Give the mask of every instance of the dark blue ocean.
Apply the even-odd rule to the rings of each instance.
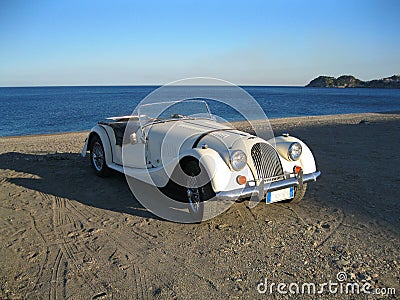
[[[110,116],[125,115],[130,115],[139,102],[158,87],[154,86],[116,86],[94,87],[77,87],[38,87],[0,88],[0,109],[1,113],[0,136],[8,136],[89,130],[98,121]],[[269,118],[279,118],[283,117],[371,112],[400,111],[400,89],[330,89],[295,87],[256,87],[252,86],[243,88],[256,99]],[[240,120],[237,114],[215,102],[210,104],[210,108],[213,113],[221,116],[230,121]]]

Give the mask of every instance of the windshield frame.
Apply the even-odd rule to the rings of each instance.
[[[208,120],[215,121],[214,117],[211,113],[209,106],[205,100],[201,99],[184,99],[186,100],[168,101],[158,102],[143,104],[138,107],[138,115],[140,127],[142,128],[159,123],[163,123],[173,121],[186,120],[190,120],[203,119]],[[206,113],[207,113],[209,117],[198,117],[188,116],[177,114],[175,115],[179,116],[175,118],[171,116],[170,118],[162,119],[155,118],[147,116],[147,115],[142,113],[142,108],[148,106],[165,105],[164,111],[165,110],[178,103],[185,103],[194,102],[203,103],[206,109]],[[144,122],[145,117],[146,118],[154,119],[149,121]]]

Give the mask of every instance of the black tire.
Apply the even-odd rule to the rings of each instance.
[[[303,183],[302,188],[295,188],[294,194],[294,198],[288,201],[288,203],[299,203],[303,199],[307,189],[307,183]]]
[[[210,199],[215,196],[215,194],[212,189],[211,183],[208,178],[204,178],[203,176],[208,176],[206,170],[201,170],[201,166],[200,166],[198,161],[192,160],[186,163],[183,167],[183,169],[187,177],[186,198],[189,205],[189,211],[192,216],[200,221],[204,212],[204,202]],[[207,182],[205,185],[199,186],[197,181],[198,175]]]
[[[160,189],[165,195],[174,200],[188,204],[188,209],[194,220],[200,222],[203,216],[204,208],[204,202],[216,196],[213,190],[206,170],[203,170],[198,161],[194,159],[188,159],[181,162],[181,167],[177,167],[168,183],[166,187]],[[198,182],[206,182],[204,185],[200,186]],[[183,183],[179,185],[177,182]]]
[[[110,174],[110,170],[106,164],[105,157],[105,153],[103,145],[101,140],[99,136],[98,135],[94,135],[90,143],[90,160],[91,166],[97,176],[101,177],[105,177],[109,175]]]

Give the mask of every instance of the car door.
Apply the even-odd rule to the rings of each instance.
[[[129,135],[130,142],[123,145],[122,148],[122,156],[123,166],[125,167],[138,168],[142,169],[147,168],[146,159],[146,141],[142,137],[142,132],[140,128],[137,131]]]

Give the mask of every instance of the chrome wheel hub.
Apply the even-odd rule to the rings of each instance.
[[[196,213],[199,209],[200,205],[200,192],[198,187],[197,186],[197,181],[195,177],[189,177],[187,187],[187,192],[188,202],[192,211]]]
[[[93,146],[92,153],[92,158],[93,164],[97,171],[101,171],[103,167],[104,161],[104,154],[103,150],[101,146],[98,142],[95,142]]]

